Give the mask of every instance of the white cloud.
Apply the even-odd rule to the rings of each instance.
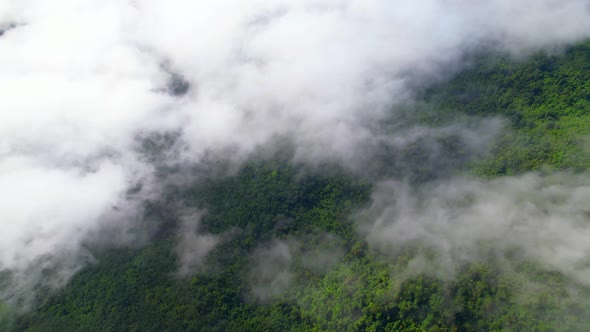
[[[369,0],[242,1],[70,0],[9,0],[0,2],[0,26],[17,25],[0,36],[0,196],[6,203],[0,212],[1,243],[0,267],[19,268],[64,246],[75,252],[89,230],[99,228],[113,205],[124,205],[124,192],[140,178],[150,177],[150,167],[137,162],[135,139],[138,133],[179,129],[187,146],[185,158],[195,161],[207,151],[233,150],[237,159],[277,135],[289,135],[297,145],[299,159],[336,158],[352,162],[356,147],[373,139],[370,127],[389,110],[391,105],[411,97],[407,79],[433,79],[457,65],[465,51],[491,41],[498,48],[517,54],[572,43],[590,36],[590,22],[586,0],[486,1],[403,1]],[[188,94],[177,99],[163,93],[169,69],[184,76],[192,86]]]
[[[418,245],[433,251],[436,260],[412,272],[417,273],[431,273],[446,277],[452,276],[463,263],[486,259],[491,254],[501,261],[511,252],[518,252],[523,258],[537,262],[549,270],[557,270],[585,285],[590,285],[590,267],[588,259],[590,244],[587,240],[590,235],[590,225],[587,220],[590,210],[586,203],[590,197],[589,180],[587,176],[562,173],[549,176],[530,174],[518,177],[507,177],[490,181],[460,178],[449,179],[436,184],[419,188],[412,188],[402,183],[390,181],[382,183],[373,195],[373,206],[364,212],[365,223],[361,223],[361,230],[371,244],[386,254],[397,256],[401,249],[409,245]],[[417,262],[423,258],[418,255]]]

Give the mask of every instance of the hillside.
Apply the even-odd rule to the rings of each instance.
[[[498,55],[477,56],[468,69],[443,82],[421,90],[415,103],[400,105],[383,132],[396,135],[396,121],[408,125],[442,129],[405,147],[387,146],[371,155],[364,172],[329,163],[311,166],[293,161],[288,141],[279,152],[255,154],[235,172],[225,169],[221,160],[208,174],[183,185],[169,185],[162,197],[146,202],[144,220],[158,224],[152,241],[136,247],[106,248],[88,246],[97,260],[75,275],[64,289],[38,291],[34,309],[20,313],[16,308],[5,308],[4,329],[16,331],[459,331],[583,331],[588,325],[590,287],[558,270],[546,267],[515,248],[479,256],[453,267],[454,276],[444,276],[413,268],[418,254],[444,265],[435,249],[413,242],[391,251],[368,240],[360,223],[377,198],[371,194],[383,179],[395,179],[425,191],[444,180],[463,177],[492,181],[533,171],[542,174],[583,174],[590,164],[590,41],[553,55],[540,54],[521,61]],[[493,119],[504,125],[488,148],[478,150],[461,139],[448,124],[464,123],[478,133],[479,122]],[[178,243],[188,236],[212,247],[202,255],[199,248],[179,248]],[[162,168],[163,178],[175,169]],[[191,217],[200,221],[190,224]]]

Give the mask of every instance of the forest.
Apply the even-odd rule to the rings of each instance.
[[[522,60],[495,53],[474,55],[467,68],[449,79],[421,88],[412,102],[398,106],[380,129],[385,136],[400,130],[396,124],[442,129],[406,145],[385,145],[382,150],[368,152],[360,171],[327,161],[313,165],[297,161],[290,140],[278,138],[273,147],[261,147],[236,169],[224,160],[216,160],[205,169],[161,165],[158,176],[165,180],[178,172],[202,174],[185,183],[170,182],[160,197],[145,201],[141,227],[153,227],[152,240],[140,245],[106,249],[96,244],[88,244],[96,259],[76,274],[63,289],[39,288],[27,309],[0,303],[0,329],[7,331],[585,331],[590,323],[590,287],[560,270],[543,264],[514,248],[491,249],[488,254],[452,263],[452,275],[431,273],[426,269],[414,269],[418,256],[445,266],[436,248],[425,246],[423,242],[405,242],[391,250],[370,240],[362,226],[377,198],[372,194],[383,180],[394,178],[428,194],[433,186],[452,177],[464,177],[481,181],[495,181],[532,172],[536,174],[585,174],[590,162],[590,41],[553,54],[543,53]],[[485,135],[480,122],[500,123],[502,128],[489,146],[470,146],[450,124],[462,123],[477,135]],[[146,142],[145,153],[156,159],[166,139]],[[182,240],[192,237],[209,249],[194,248]]]

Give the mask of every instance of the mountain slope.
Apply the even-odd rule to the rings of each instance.
[[[451,279],[420,273],[412,275],[410,263],[420,248],[409,246],[391,258],[368,244],[357,229],[356,214],[370,203],[370,193],[376,179],[392,175],[422,183],[451,175],[437,172],[441,168],[421,165],[422,157],[417,157],[406,171],[388,173],[389,158],[374,161],[386,166],[375,167],[375,174],[366,176],[331,165],[312,167],[298,165],[280,156],[253,159],[234,174],[197,180],[186,187],[171,187],[164,198],[150,203],[146,218],[158,219],[162,224],[153,242],[143,247],[101,251],[97,250],[97,262],[76,275],[65,289],[56,291],[36,308],[8,322],[14,331],[200,331],[305,331],[309,330],[424,331],[495,331],[504,330],[567,331],[584,330],[590,308],[587,298],[590,290],[562,273],[540,266],[515,252],[502,257],[489,256],[477,262],[465,262]],[[486,178],[536,171],[570,170],[582,173],[590,164],[587,137],[590,132],[590,42],[569,49],[561,56],[540,55],[525,61],[514,61],[498,56],[481,57],[474,61],[473,67],[448,81],[422,91],[420,105],[410,109],[418,112],[420,124],[435,127],[467,116],[475,118],[501,117],[509,123],[489,153],[471,159],[452,153],[462,149],[461,143],[451,144],[447,135],[437,138],[450,162],[444,164],[455,174],[474,174]],[[208,232],[218,245],[203,256],[193,247],[194,256],[184,262],[176,255],[184,219],[196,211],[207,211],[198,223],[189,227],[187,232]],[[503,259],[514,260],[518,269],[510,270],[502,264]],[[418,143],[413,153],[423,147]],[[418,167],[421,173],[414,179]]]

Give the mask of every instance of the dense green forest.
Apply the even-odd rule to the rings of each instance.
[[[292,162],[290,149],[254,156],[235,172],[223,170],[222,161],[215,176],[200,176],[192,183],[167,188],[163,198],[146,203],[145,220],[158,220],[159,228],[150,244],[137,248],[96,250],[97,262],[81,270],[64,289],[38,293],[34,309],[23,311],[0,304],[1,329],[17,331],[503,331],[587,331],[590,305],[579,298],[589,298],[590,290],[569,280],[565,275],[523,260],[517,271],[504,271],[492,257],[478,262],[466,262],[451,280],[418,273],[409,277],[403,272],[416,248],[408,248],[393,259],[384,257],[358,234],[355,213],[370,203],[372,189],[378,179],[397,176],[421,184],[458,172],[488,179],[531,171],[569,170],[582,173],[590,164],[590,151],[587,147],[590,130],[590,41],[555,55],[540,54],[525,60],[515,60],[499,55],[476,56],[468,69],[449,80],[421,90],[416,104],[399,106],[398,112],[425,126],[439,127],[459,119],[498,118],[508,123],[489,151],[480,154],[467,152],[451,134],[375,155],[364,174],[329,163],[311,166]],[[217,244],[202,262],[179,274],[180,260],[176,253],[180,227],[187,212],[206,211],[198,227],[200,232],[211,234]],[[433,143],[444,158],[428,159]],[[522,291],[530,280],[539,286],[532,291]],[[174,169],[162,169],[163,174]]]

